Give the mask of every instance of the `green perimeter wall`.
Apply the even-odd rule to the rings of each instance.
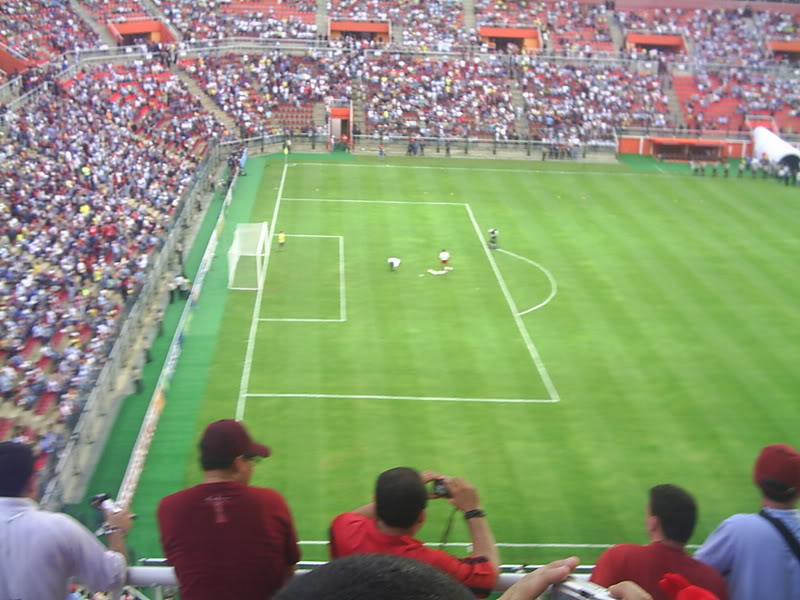
[[[266,156],[249,159],[247,167],[248,176],[238,178],[233,200],[227,211],[223,230],[198,303],[188,319],[184,331],[184,347],[171,383],[166,394],[166,401],[132,506],[138,517],[128,539],[131,561],[145,557],[159,557],[163,555],[157,533],[155,509],[160,498],[186,486],[184,468],[194,451],[201,403],[205,390],[209,365],[219,332],[228,293],[226,252],[230,245],[236,225],[247,221],[261,185],[271,185],[278,169],[264,170],[271,157]],[[163,330],[151,347],[151,362],[144,366],[142,392],[125,398],[82,502],[77,505],[65,506],[64,510],[90,525],[95,525],[98,518],[93,509],[88,507],[88,499],[96,493],[105,492],[117,495],[143,420],[154,391],[185,304],[184,300],[178,299],[172,304],[168,304],[164,313]],[[215,194],[185,262],[186,275],[194,281],[202,258],[223,206],[226,189]],[[271,197],[267,192],[261,197]]]

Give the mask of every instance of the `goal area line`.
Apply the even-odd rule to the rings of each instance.
[[[392,401],[418,401],[441,402],[483,403],[504,404],[557,403],[558,399],[496,398],[478,398],[434,396],[375,395],[369,394],[325,394],[303,393],[246,393],[246,398],[321,399],[373,400]]]

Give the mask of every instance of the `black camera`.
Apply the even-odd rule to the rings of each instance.
[[[450,497],[450,493],[446,483],[444,479],[437,479],[432,481],[432,493],[437,497]]]

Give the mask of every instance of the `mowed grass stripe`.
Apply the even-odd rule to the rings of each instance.
[[[758,372],[740,378],[738,374],[759,368],[744,348],[734,329],[719,327],[715,321],[722,320],[729,322],[735,321],[735,314],[730,308],[724,286],[728,281],[717,282],[699,275],[691,265],[682,260],[678,253],[673,253],[674,259],[666,264],[669,268],[664,271],[659,278],[674,274],[682,274],[676,281],[683,281],[685,293],[679,295],[684,299],[675,304],[683,313],[687,304],[710,307],[716,305],[716,316],[714,320],[698,319],[692,330],[697,332],[699,338],[706,347],[714,349],[709,354],[718,360],[725,356],[721,371],[734,374],[715,382],[723,384],[716,388],[709,388],[707,397],[702,399],[696,394],[690,396],[695,407],[692,419],[699,421],[698,426],[705,421],[707,439],[715,432],[716,419],[709,419],[710,409],[713,405],[720,411],[730,410],[732,404],[737,403],[737,395],[742,386],[750,387],[750,395],[756,403],[762,403],[764,395],[775,388],[772,381]],[[732,455],[744,453],[741,440],[731,438],[728,431],[716,427],[716,440],[718,444],[727,446]],[[685,377],[692,380],[694,390],[708,381],[708,359],[692,369],[687,369]],[[663,229],[650,228],[648,234],[653,242],[662,246]],[[691,236],[682,234],[680,239],[691,240]],[[742,409],[748,403],[743,400]]]
[[[791,235],[777,215],[773,215],[775,230],[768,240],[762,241],[737,219],[729,219],[734,222],[724,224],[731,235],[726,236],[716,229],[711,236],[706,229],[695,226],[691,228],[698,246],[704,248],[702,254],[711,257],[707,278],[712,284],[726,287],[730,291],[725,298],[735,315],[737,337],[744,348],[758,348],[753,360],[760,361],[752,366],[777,378],[793,373],[795,361],[788,350],[796,346],[797,341],[785,337],[786,324],[792,320],[791,299],[800,295],[800,288],[785,270],[777,270],[774,277],[770,277],[764,270],[765,263],[774,263],[764,256],[771,240]],[[708,190],[708,196],[716,206],[717,200],[727,198],[731,189],[717,185]],[[729,247],[733,238],[745,244],[753,250],[746,254]],[[680,209],[672,205],[671,211],[681,213]],[[740,197],[740,203],[746,203],[746,197]],[[729,212],[717,209],[714,214]]]
[[[792,212],[784,204],[789,198],[779,198],[768,194],[772,204],[761,201],[762,194],[769,191],[776,192],[767,188],[772,182],[761,181],[737,183],[734,187],[726,182],[712,182],[701,181],[697,185],[702,191],[702,197],[689,198],[675,206],[677,218],[694,219],[697,229],[707,230],[705,236],[720,242],[723,248],[716,256],[725,257],[730,263],[730,268],[750,268],[746,280],[758,283],[753,292],[761,292],[776,310],[788,309],[797,297],[798,289],[797,279],[788,277],[786,271],[779,268],[781,262],[774,259],[787,256],[787,240],[797,239],[792,231],[797,230],[793,220],[785,218]],[[775,297],[780,298],[781,302],[774,302]],[[777,192],[784,192],[780,186]]]
[[[694,304],[703,307],[711,314],[716,314],[718,320],[725,323],[737,323],[737,327],[717,327],[715,331],[727,338],[726,342],[735,344],[727,352],[728,357],[734,360],[732,353],[739,356],[738,362],[732,365],[738,374],[744,369],[755,369],[763,387],[762,393],[753,396],[763,403],[763,394],[779,393],[781,388],[772,378],[762,375],[776,365],[780,366],[784,359],[772,351],[768,341],[770,337],[740,319],[742,307],[753,304],[752,291],[749,281],[734,277],[714,266],[710,268],[705,261],[682,260],[680,254],[674,253],[678,260],[675,264],[691,274],[689,297],[704,294],[708,300]],[[726,253],[724,236],[707,235],[707,230],[695,226],[686,228],[680,235],[681,239],[694,240],[692,256],[720,256]],[[664,239],[664,231],[651,230],[654,240]],[[759,346],[760,351],[755,353],[748,350]],[[746,266],[745,260],[738,260],[737,264]],[[668,202],[660,206],[669,206]],[[707,316],[702,322],[708,322]],[[721,345],[720,350],[726,347]]]

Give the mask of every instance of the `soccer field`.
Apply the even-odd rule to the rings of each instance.
[[[407,465],[465,477],[477,485],[506,563],[535,563],[575,553],[591,564],[606,544],[644,541],[643,516],[646,489],[660,482],[685,486],[700,502],[700,521],[692,543],[698,543],[726,514],[755,508],[757,497],[748,473],[761,445],[778,442],[798,443],[800,331],[795,314],[800,291],[797,269],[800,191],[763,180],[706,178],[613,165],[396,158],[383,163],[368,157],[337,161],[308,156],[251,159],[226,220],[226,230],[186,337],[184,350],[133,507],[142,516],[131,538],[139,555],[161,556],[153,515],[158,498],[200,480],[195,447],[200,431],[211,419],[241,417],[257,439],[273,446],[273,457],[258,466],[254,482],[283,491],[293,509],[305,560],[326,559],[327,525],[335,515],[369,501],[376,474],[389,467]],[[226,251],[236,222],[265,222],[288,237],[282,250],[272,238],[261,291],[227,291]],[[432,501],[422,539],[439,542],[449,512],[444,501]],[[458,518],[447,542],[461,545],[468,540],[465,524]],[[448,249],[453,269],[439,275],[438,252]],[[487,248],[488,228],[499,229],[499,249]],[[401,268],[391,273],[386,258],[401,257]]]

